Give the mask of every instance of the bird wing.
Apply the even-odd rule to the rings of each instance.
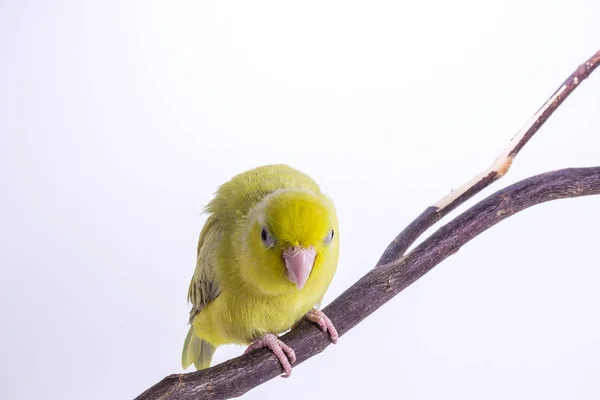
[[[220,289],[216,280],[215,270],[216,256],[216,251],[221,235],[221,226],[218,222],[217,217],[213,214],[207,220],[200,234],[197,250],[197,261],[195,271],[191,280],[188,292],[188,300],[192,305],[189,322],[191,322],[194,318],[208,303],[219,295]]]

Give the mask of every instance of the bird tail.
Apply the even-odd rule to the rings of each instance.
[[[182,366],[185,371],[188,367],[193,363],[197,370],[203,369],[209,367],[215,350],[215,347],[206,341],[194,334],[194,328],[192,324],[185,339],[182,355]]]

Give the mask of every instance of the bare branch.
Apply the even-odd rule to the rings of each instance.
[[[492,164],[484,171],[429,207],[402,231],[386,249],[378,262],[377,266],[386,264],[403,255],[414,242],[428,229],[450,212],[506,174],[516,156],[546,121],[575,89],[584,80],[600,65],[600,50],[577,68],[564,82],[545,103],[511,140],[507,146]]]
[[[427,209],[402,231],[388,247],[376,265],[380,268],[373,269],[331,303],[324,311],[332,320],[341,336],[397,294],[422,276],[473,238],[500,221],[533,205],[557,199],[600,194],[600,167],[561,170],[547,173],[524,180],[497,192],[469,209],[431,235],[406,256],[404,254],[420,235],[451,211],[504,175],[508,170],[515,156],[573,90],[600,65],[600,50],[577,69],[540,109],[531,120],[511,141],[508,146],[488,169]],[[167,377],[141,394],[137,399],[226,399],[239,396],[282,373],[282,366],[268,349],[260,349],[207,369],[185,374],[176,374]],[[281,338],[294,349],[297,357],[296,365],[324,350],[330,343],[329,337],[314,324],[304,321]]]
[[[323,310],[332,320],[341,336],[401,291],[417,280],[446,258],[455,253],[466,243],[495,224],[531,206],[552,200],[600,194],[600,167],[567,169],[546,173],[526,179],[499,191],[475,205],[437,231],[406,256],[389,264],[373,269]],[[260,349],[207,369],[185,374],[178,374],[167,377],[139,396],[137,400],[160,399],[182,400],[187,399],[226,399],[239,396],[283,372],[281,365],[269,349]],[[295,366],[321,352],[331,343],[327,334],[323,332],[314,324],[304,321],[295,329],[283,336],[282,340],[295,350],[297,358]]]

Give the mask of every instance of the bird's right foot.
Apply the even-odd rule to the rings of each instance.
[[[251,352],[251,351],[259,348],[268,347],[274,354],[280,362],[284,370],[284,375],[281,377],[290,377],[292,369],[290,362],[292,363],[296,362],[296,358],[294,350],[281,341],[277,336],[271,333],[267,333],[253,342],[245,351],[244,354]]]

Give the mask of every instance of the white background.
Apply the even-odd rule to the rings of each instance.
[[[489,165],[510,139],[574,69],[600,48],[600,7],[597,1],[347,1],[108,1],[100,2],[3,0],[0,5],[0,381],[1,399],[131,399],[169,373],[181,372],[180,356],[188,319],[187,290],[194,266],[197,237],[205,217],[199,214],[219,184],[249,167],[284,161],[313,176],[336,203],[341,223],[342,252],[339,269],[324,302],[328,303],[370,269],[391,239],[420,211]],[[245,395],[249,399],[394,398],[411,399],[600,399],[600,273],[598,257],[600,197],[550,202],[525,211],[481,235],[340,339],[339,343],[294,369],[291,379],[275,379]],[[600,71],[582,84],[519,156],[508,176],[477,198],[530,175],[564,167],[600,165]],[[217,350],[215,363],[239,355],[244,348],[231,346]]]

